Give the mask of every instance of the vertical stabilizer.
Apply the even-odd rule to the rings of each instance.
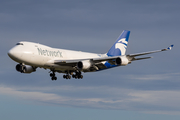
[[[125,55],[125,54],[127,47],[129,37],[130,33],[130,31],[124,30],[121,34],[120,36],[111,48],[108,52],[107,55],[110,56],[116,56]]]

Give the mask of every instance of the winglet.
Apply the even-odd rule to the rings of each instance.
[[[161,51],[171,50],[174,45],[170,45],[167,49],[162,49]]]
[[[171,50],[174,45],[172,45],[167,48],[169,50]]]

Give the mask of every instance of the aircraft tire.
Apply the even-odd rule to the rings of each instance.
[[[63,75],[64,80],[66,77],[66,75]]]
[[[75,78],[75,75],[73,73],[72,78]]]
[[[80,78],[83,79],[83,75],[81,75]]]
[[[50,77],[53,77],[53,73],[50,73]]]
[[[57,80],[57,77],[54,76],[50,79],[53,80]]]

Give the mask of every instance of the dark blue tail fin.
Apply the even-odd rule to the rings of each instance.
[[[129,37],[130,33],[130,31],[124,30],[121,34],[120,36],[111,48],[108,52],[107,55],[110,56],[116,56],[125,55],[125,54],[127,47]]]

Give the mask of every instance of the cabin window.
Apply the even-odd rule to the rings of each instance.
[[[23,43],[18,43],[15,45],[23,45]]]

